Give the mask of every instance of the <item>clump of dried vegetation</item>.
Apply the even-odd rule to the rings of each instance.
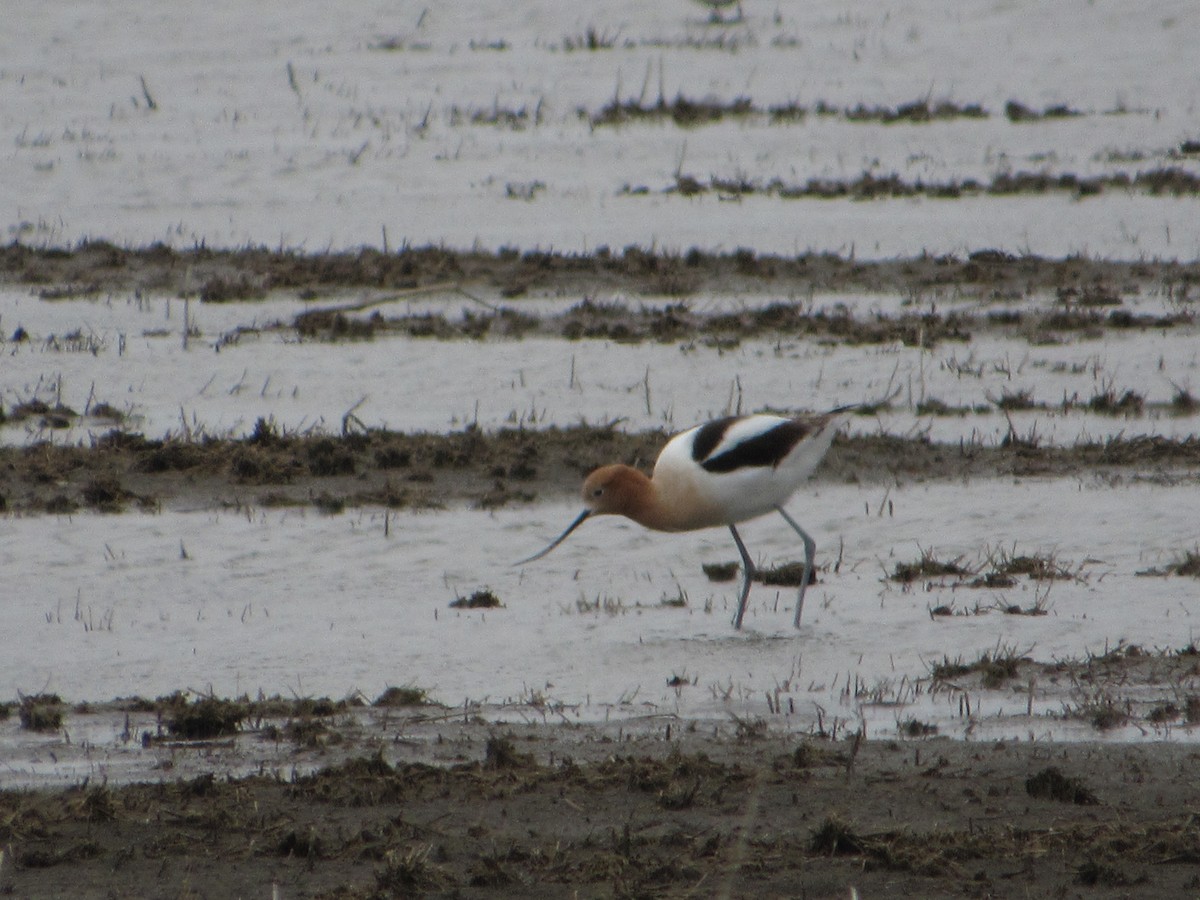
[[[1021,674],[1023,666],[1031,663],[1027,656],[1014,647],[998,645],[993,650],[985,651],[972,661],[965,661],[961,655],[952,660],[945,656],[941,662],[934,662],[930,668],[931,679],[936,682],[949,682],[969,676],[977,676],[983,687],[990,689],[998,689]]]
[[[889,576],[891,580],[910,585],[915,582],[948,577],[965,577],[970,571],[961,565],[961,557],[948,561],[937,559],[932,548],[921,550],[918,559],[912,562],[897,562]]]
[[[21,696],[18,708],[18,714],[21,727],[34,731],[55,731],[62,727],[65,709],[61,696],[51,693],[40,693],[38,694]]]
[[[1193,548],[1178,554],[1175,559],[1162,566],[1140,570],[1136,574],[1140,576],[1164,576],[1173,575],[1200,578],[1200,548]]]
[[[448,604],[451,608],[466,609],[489,609],[500,608],[504,605],[497,595],[488,588],[482,588],[473,592],[468,597],[457,597]]]

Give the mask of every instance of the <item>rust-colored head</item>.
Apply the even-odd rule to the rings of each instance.
[[[609,465],[597,469],[588,475],[583,484],[582,497],[586,509],[592,514],[598,515],[609,514],[628,515],[644,503],[647,479],[643,474],[626,465]]]

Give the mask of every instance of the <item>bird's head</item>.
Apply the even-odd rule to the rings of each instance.
[[[581,492],[584,509],[562,534],[543,550],[515,564],[520,565],[537,560],[547,555],[560,544],[580,525],[588,518],[594,515],[618,514],[629,515],[638,509],[638,504],[643,501],[649,480],[646,476],[631,467],[622,465],[612,465],[599,468],[590,473],[585,480]]]
[[[588,475],[583,484],[581,492],[585,508],[591,515],[618,514],[627,514],[636,505],[643,489],[643,484],[646,480],[645,476],[630,467],[622,465],[610,465],[596,469]]]

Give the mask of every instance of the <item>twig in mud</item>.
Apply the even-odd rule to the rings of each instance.
[[[852,772],[858,754],[865,738],[866,730],[865,720],[859,730],[855,733],[846,764],[846,775],[849,776]]]
[[[145,77],[142,74],[139,78],[144,98],[148,109],[153,110],[157,110],[158,106],[149,91]]]
[[[682,175],[682,171],[687,149],[687,141],[684,140],[681,147],[680,152],[677,158],[677,163],[674,175],[675,177],[676,183],[678,183]]]
[[[288,83],[290,88],[296,95],[298,99],[302,100],[302,98],[293,63],[289,60],[286,64],[286,71]]]
[[[365,433],[369,430],[365,424],[355,415],[355,411],[363,405],[367,400],[369,396],[365,395],[345,413],[342,418],[342,433],[344,437],[351,433],[351,424],[357,425],[361,432]]]

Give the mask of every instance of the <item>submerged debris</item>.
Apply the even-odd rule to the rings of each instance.
[[[762,584],[770,586],[800,586],[804,577],[805,564],[800,562],[790,562],[774,567],[755,570],[754,580]],[[816,566],[809,573],[808,584],[817,584],[816,571]]]
[[[740,564],[736,562],[727,562],[725,563],[706,563],[702,564],[702,571],[710,581],[717,582],[728,582],[735,579],[740,568]]]
[[[452,608],[477,609],[487,609],[504,607],[501,601],[489,588],[482,588],[465,597],[458,597],[454,600],[450,601],[448,605]]]
[[[389,686],[371,705],[375,707],[386,707],[391,708],[421,706],[426,705],[431,702],[425,689],[410,685],[405,686]]]

